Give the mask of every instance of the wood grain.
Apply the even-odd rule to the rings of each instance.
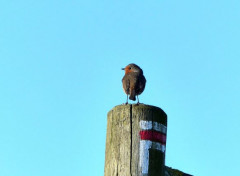
[[[148,174],[142,174],[139,160],[140,154],[140,140],[139,133],[141,129],[139,124],[141,120],[148,121],[157,122],[167,126],[167,116],[162,109],[154,106],[146,105],[142,104],[138,105],[133,105],[130,104],[126,105],[120,105],[115,107],[108,112],[107,133],[106,145],[105,158],[105,176],[164,176],[165,160],[165,153],[158,150],[149,149],[149,170]]]

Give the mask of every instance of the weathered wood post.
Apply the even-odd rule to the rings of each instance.
[[[138,105],[133,105],[120,105],[115,107],[108,112],[107,133],[106,145],[105,160],[105,176],[164,176],[165,168],[165,156],[166,144],[167,122],[167,116],[164,111],[157,107],[142,104]]]

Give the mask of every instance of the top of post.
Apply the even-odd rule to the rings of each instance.
[[[115,111],[126,109],[127,111],[127,109],[132,110],[132,109],[136,110],[140,110],[141,109],[154,111],[159,113],[159,115],[167,117],[167,114],[160,108],[156,106],[149,105],[143,104],[120,104],[122,105],[118,105],[112,108],[108,113],[109,113],[114,110]]]

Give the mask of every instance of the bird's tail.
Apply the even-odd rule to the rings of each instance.
[[[133,90],[130,92],[130,96],[129,99],[135,101],[136,99],[135,90]]]

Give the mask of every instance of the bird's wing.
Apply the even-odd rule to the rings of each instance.
[[[146,81],[145,77],[142,75],[140,79],[138,81],[138,86],[137,93],[140,94],[144,91],[145,87]]]
[[[126,94],[129,94],[130,84],[130,78],[129,80],[128,75],[125,75],[122,80],[123,88]]]

